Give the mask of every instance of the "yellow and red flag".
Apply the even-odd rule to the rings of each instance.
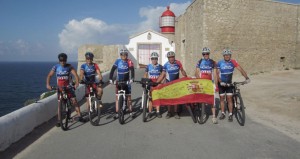
[[[203,79],[197,79],[185,77],[159,86],[153,88],[152,93],[152,97],[153,105],[157,106],[162,105],[173,105],[191,103],[205,103],[213,105],[214,103],[214,85],[212,81],[211,80]]]

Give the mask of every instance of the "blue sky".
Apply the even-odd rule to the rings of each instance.
[[[77,49],[80,45],[88,43],[95,44],[127,44],[129,36],[133,34],[150,28],[156,30],[158,29],[158,18],[169,4],[172,10],[177,16],[183,13],[186,7],[190,4],[192,0],[99,0],[13,0],[0,0],[0,61],[56,61],[56,55],[60,52],[66,52],[69,56],[70,61],[77,61]],[[299,4],[300,0],[280,0],[286,2]]]

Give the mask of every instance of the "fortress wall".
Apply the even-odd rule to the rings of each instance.
[[[298,24],[299,20],[299,6],[290,4],[261,0],[195,0],[187,9],[185,13],[177,18],[176,27],[176,52],[183,51],[180,57],[184,65],[187,70],[188,74],[192,75],[194,71],[194,66],[196,62],[201,56],[201,49],[206,46],[210,47],[212,51],[211,57],[218,62],[222,57],[222,50],[227,47],[233,51],[233,58],[238,60],[238,61],[248,73],[253,73],[266,71],[279,70],[300,66],[300,46],[298,45],[300,38],[298,31],[300,28]],[[184,38],[185,44],[181,43]]]
[[[295,64],[295,68],[298,68],[299,70],[300,66],[300,6],[298,6],[297,11],[298,18],[297,19],[297,24],[298,30],[297,35],[296,48],[295,55],[296,53],[295,60],[296,60]]]
[[[200,57],[200,52],[199,48],[202,48],[203,44],[203,39],[205,38],[205,34],[203,32],[203,22],[204,16],[205,15],[201,14],[203,9],[203,0],[196,0],[189,6],[184,14],[177,18],[177,21],[175,27],[175,36],[176,48],[175,46],[176,52],[176,58],[180,60],[183,64],[184,69],[187,71],[188,75],[194,75],[195,67],[196,64]]]
[[[119,57],[118,52],[118,48],[120,48],[120,45],[82,45],[78,50],[78,67],[77,71],[79,72],[80,71],[80,67],[84,62],[85,64],[85,56],[84,56],[87,51],[89,51],[93,53],[95,57],[94,58],[94,62],[98,64],[102,72],[105,72],[111,69],[111,67],[116,59]]]
[[[250,73],[265,71],[280,70],[295,67],[295,53],[298,29],[298,16],[297,14],[298,6],[287,4],[262,0],[212,0],[214,1],[205,0],[205,8],[204,13],[206,16],[205,21],[206,27],[204,28],[207,35],[207,46],[211,47],[213,51],[213,59],[221,59],[221,53],[224,48],[229,47],[233,52],[233,58],[237,59],[247,72]]]

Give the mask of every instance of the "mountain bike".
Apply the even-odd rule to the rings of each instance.
[[[143,90],[142,99],[141,108],[143,111],[143,118],[142,116],[143,122],[146,122],[147,121],[147,111],[149,110],[149,100],[151,99],[150,90],[152,86],[157,86],[158,84],[154,82],[151,81],[153,80],[146,78],[142,78],[141,81],[133,81],[140,84],[142,84]],[[152,113],[150,112],[148,112],[148,113]]]
[[[70,89],[76,89],[73,86],[69,85],[70,86],[62,87],[52,87],[51,86],[52,90],[57,90],[57,92],[61,92],[59,94],[58,100],[59,98],[59,105],[58,114],[60,121],[61,129],[65,131],[68,130],[68,124],[70,119],[71,121],[72,104],[68,95],[67,91]]]
[[[240,82],[228,83],[225,84],[225,87],[233,87],[233,95],[232,99],[233,105],[233,113],[235,116],[238,122],[241,126],[244,126],[246,118],[245,113],[246,106],[245,108],[242,97],[240,91],[240,86],[245,84],[248,82],[244,81],[244,82]],[[225,109],[226,107],[228,111],[229,110],[228,105],[227,99],[225,95]]]
[[[127,102],[127,98],[125,88],[128,87],[129,81],[116,81],[118,82],[113,83],[117,85],[118,89],[117,95],[118,99],[118,110],[119,122],[120,124],[124,124],[125,120],[124,122],[124,116],[126,112]]]
[[[86,88],[89,88],[89,92],[88,101],[87,101],[89,104],[90,105],[89,110],[89,120],[92,126],[98,126],[100,121],[101,111],[102,105],[102,101],[97,99],[97,95],[96,91],[93,87],[93,83],[89,83],[84,81],[81,81],[81,84],[85,84]],[[101,83],[102,85],[102,82]]]

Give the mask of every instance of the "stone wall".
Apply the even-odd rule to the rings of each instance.
[[[78,50],[78,67],[77,71],[79,72],[80,71],[80,67],[84,62],[85,64],[85,56],[84,56],[87,51],[89,51],[93,53],[95,57],[94,58],[94,62],[98,64],[100,68],[101,72],[105,72],[110,70],[113,64],[117,58],[119,58],[118,50],[124,46],[120,45],[82,45]]]
[[[184,68],[187,72],[190,75],[194,75],[195,67],[196,64],[200,57],[199,51],[200,52],[199,48],[202,48],[205,35],[203,28],[203,24],[204,16],[202,13],[204,0],[196,0],[189,6],[184,14],[177,18],[177,20],[175,24],[175,38],[176,48],[175,46],[176,59],[180,60],[183,64]]]
[[[298,30],[297,35],[296,49],[295,52],[296,53],[295,60],[296,58],[295,68],[300,69],[300,32],[299,34],[300,30],[300,6],[298,6],[297,13],[298,20],[297,23]]]
[[[298,32],[300,30],[298,24],[299,18],[298,14],[300,6],[264,0],[195,0],[187,9],[185,14],[177,18],[176,27],[176,52],[184,50],[184,54],[178,58],[182,58],[185,67],[190,75],[194,73],[194,66],[196,62],[201,56],[201,49],[205,46],[211,47],[212,53],[212,58],[218,60],[222,58],[221,53],[224,48],[229,47],[233,52],[233,58],[237,59],[248,73],[277,70],[299,67],[299,56],[300,47],[298,42],[300,39]],[[182,35],[184,35],[185,43],[181,43]]]

